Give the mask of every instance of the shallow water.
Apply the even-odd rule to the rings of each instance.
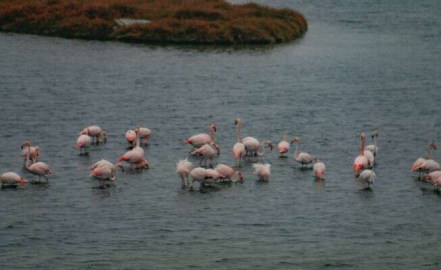
[[[410,166],[431,139],[440,142],[441,58],[440,5],[434,1],[260,1],[277,6],[293,7],[303,12],[309,21],[309,31],[303,39],[286,45],[250,48],[150,46],[105,42],[82,41],[0,33],[0,171],[17,171],[29,180],[35,178],[22,169],[19,145],[27,139],[41,148],[41,160],[48,163],[54,172],[48,185],[32,185],[16,190],[0,190],[0,265],[2,269],[184,269],[298,269],[346,268],[351,269],[438,269],[441,265],[439,224],[441,213],[441,197],[433,192],[431,187],[414,180],[410,173]],[[189,147],[182,142],[187,136],[207,131],[210,123],[217,123],[216,138],[222,148],[222,155],[215,161],[233,164],[231,149],[235,141],[234,120],[237,116],[243,119],[243,134],[279,142],[283,130],[303,139],[303,150],[321,158],[327,165],[324,183],[315,182],[312,171],[301,170],[292,158],[278,160],[276,150],[258,160],[271,163],[273,172],[269,183],[260,183],[252,173],[251,163],[243,164],[246,182],[202,193],[183,190],[174,172],[176,160],[187,155]],[[152,144],[145,150],[152,169],[143,173],[120,173],[115,187],[102,190],[88,176],[88,166],[102,157],[114,161],[125,151],[124,133],[138,124],[153,129]],[[377,177],[372,191],[365,191],[354,179],[351,165],[358,152],[360,131],[370,132],[375,129],[380,132]],[[110,136],[107,144],[92,148],[89,157],[79,157],[75,142],[81,129],[94,123],[102,126]],[[441,154],[435,152],[434,158],[440,160]]]

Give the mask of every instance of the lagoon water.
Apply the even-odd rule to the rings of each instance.
[[[19,156],[21,143],[26,139],[41,147],[41,160],[49,164],[54,172],[47,185],[29,185],[24,188],[0,190],[0,269],[373,269],[437,269],[441,267],[440,246],[441,196],[433,192],[432,187],[416,181],[409,171],[415,158],[423,155],[425,145],[432,139],[441,144],[441,49],[441,6],[436,0],[416,1],[314,1],[260,0],[259,3],[295,8],[304,13],[309,22],[309,30],[303,39],[285,45],[241,48],[182,46],[151,46],[107,42],[85,41],[0,33],[0,172],[15,171],[30,180],[36,178],[24,170]],[[234,120],[237,116],[243,119],[243,135],[279,142],[283,129],[303,139],[303,150],[321,158],[326,164],[325,182],[314,182],[313,172],[301,170],[292,158],[279,159],[276,150],[257,160],[272,163],[272,174],[269,183],[260,183],[253,174],[250,161],[242,165],[245,183],[202,192],[183,190],[174,172],[177,159],[187,156],[189,149],[182,139],[197,133],[208,132],[209,123],[217,123],[216,138],[222,148],[221,156],[215,161],[233,164],[231,149],[235,141]],[[97,189],[97,183],[88,177],[88,166],[102,158],[114,161],[126,151],[124,132],[138,124],[153,129],[152,144],[145,150],[152,169],[142,173],[120,173],[115,188]],[[375,129],[380,130],[377,177],[372,191],[367,191],[354,180],[352,161],[358,154],[360,131],[369,133]],[[93,124],[101,125],[109,135],[108,144],[92,147],[89,157],[79,156],[75,144],[80,129]],[[441,161],[439,150],[433,157]]]

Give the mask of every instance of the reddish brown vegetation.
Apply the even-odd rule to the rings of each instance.
[[[87,39],[116,40],[139,42],[218,44],[263,44],[285,42],[290,41],[304,34],[307,29],[307,23],[304,17],[298,12],[287,9],[275,9],[254,4],[234,5],[222,0],[72,0],[0,0],[0,30],[3,31]],[[152,23],[116,27],[115,20],[120,18],[149,19]]]

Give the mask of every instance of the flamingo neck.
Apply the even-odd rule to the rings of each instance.
[[[210,128],[210,138],[213,143],[215,141],[214,136],[214,129],[211,125]]]
[[[136,133],[136,147],[140,147],[140,134],[139,136],[140,130],[138,129]]]
[[[296,148],[295,155],[295,159],[298,159],[299,153],[300,155],[301,142],[298,142],[298,144]]]
[[[362,137],[361,140],[361,142],[360,155],[364,156],[365,141],[365,137]]]
[[[282,137],[282,141],[286,141],[286,133],[284,130]]]
[[[239,121],[238,126],[237,139],[237,143],[238,141],[240,144],[241,140],[241,124]]]
[[[264,143],[263,141],[260,145],[259,149],[257,153],[258,156],[263,156],[265,154],[265,150]]]
[[[26,159],[25,162],[25,166],[29,171],[30,165],[30,159],[31,147],[29,144],[27,147]]]

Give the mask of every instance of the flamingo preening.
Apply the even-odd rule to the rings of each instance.
[[[217,151],[217,156],[221,155],[220,154],[220,147],[214,142],[210,142],[209,144],[205,144],[197,149],[191,152],[191,154],[201,156],[202,158],[199,165],[201,165],[203,161],[205,161],[204,166],[207,167],[211,167],[212,165],[212,161],[215,156]]]
[[[120,157],[118,161],[121,162],[121,161],[125,161],[129,163],[132,169],[135,165],[137,169],[142,169],[144,168],[149,169],[149,164],[145,158],[144,157],[144,150],[140,145],[139,127],[138,126],[135,130],[136,136],[136,145],[132,150],[128,151],[122,156]]]
[[[262,164],[264,163],[256,163],[252,165],[254,171],[253,173],[257,175],[259,178],[261,180],[265,182],[269,181],[270,176],[271,172],[271,165],[268,163]]]
[[[368,150],[372,152],[374,156],[375,157],[376,157],[378,149],[377,143],[378,137],[378,132],[379,131],[375,130],[372,135],[371,137],[374,142],[374,144],[368,145],[365,148],[365,150]]]
[[[242,156],[245,154],[245,147],[241,139],[241,119],[235,119],[235,125],[239,126],[238,127],[237,132],[237,142],[234,144],[233,149],[233,155],[234,159],[238,160],[240,166]]]
[[[303,152],[300,151],[301,147],[301,142],[299,137],[294,137],[291,142],[291,144],[296,143],[298,143],[294,156],[294,159],[301,164],[301,167],[304,168],[304,165],[307,165],[312,163],[313,161],[311,156],[309,153]]]
[[[357,179],[362,182],[367,184],[367,187],[369,190],[371,186],[374,182],[376,175],[374,171],[367,169],[360,173]]]
[[[285,158],[284,154],[288,152],[290,147],[290,145],[287,140],[286,137],[286,131],[283,131],[282,135],[282,139],[280,143],[279,141],[278,148],[278,150],[280,154],[279,157],[280,158]]]
[[[201,133],[190,137],[185,140],[184,141],[184,142],[193,146],[193,149],[189,152],[191,152],[196,148],[198,148],[206,144],[208,144],[212,142],[215,142],[214,134],[217,130],[216,126],[215,124],[211,124],[209,128],[210,132],[210,134]]]
[[[218,164],[215,168],[215,170],[223,177],[221,177],[223,181],[224,181],[239,182],[237,181],[243,182],[243,173],[239,171],[235,171],[234,169],[227,165],[223,164]]]
[[[96,144],[103,143],[107,142],[107,134],[103,131],[101,127],[97,126],[89,126],[81,131],[80,134],[81,135],[89,135],[92,139],[92,144],[94,143]]]
[[[364,153],[365,153],[365,133],[361,133],[360,136],[361,142],[360,151],[360,155],[356,157],[354,161],[353,168],[356,173],[356,176],[359,176],[361,170],[366,169],[368,166],[369,162],[367,158]]]
[[[120,163],[114,165],[108,161],[102,160],[93,170],[90,174],[90,176],[95,178],[99,180],[100,182],[100,187],[103,188],[104,186],[104,182],[107,181],[115,181],[117,176],[117,168],[122,168],[122,164]]]
[[[81,134],[77,140],[76,146],[80,149],[80,155],[87,155],[88,153],[88,149],[90,146],[92,142],[92,140],[90,136],[86,134]]]
[[[181,179],[181,183],[182,187],[185,187],[186,185],[190,185],[189,179],[189,175],[190,173],[193,168],[193,164],[186,158],[187,159],[182,159],[178,161],[177,165],[176,172],[180,177]]]
[[[3,173],[0,177],[0,181],[2,189],[3,188],[8,186],[12,187],[16,187],[17,185],[21,185],[27,183],[27,181],[16,173],[14,172],[6,172],[8,173]]]
[[[313,169],[316,175],[316,179],[319,180],[323,180],[323,175],[325,171],[326,167],[324,163],[322,162],[317,158],[315,158],[314,161]]]
[[[26,141],[21,145],[22,151],[20,155],[22,158],[23,156],[24,165],[26,165],[27,154],[28,155],[29,153],[29,159],[31,163],[35,163],[39,161],[38,160],[40,149],[38,146],[31,146],[30,142],[28,141]]]

